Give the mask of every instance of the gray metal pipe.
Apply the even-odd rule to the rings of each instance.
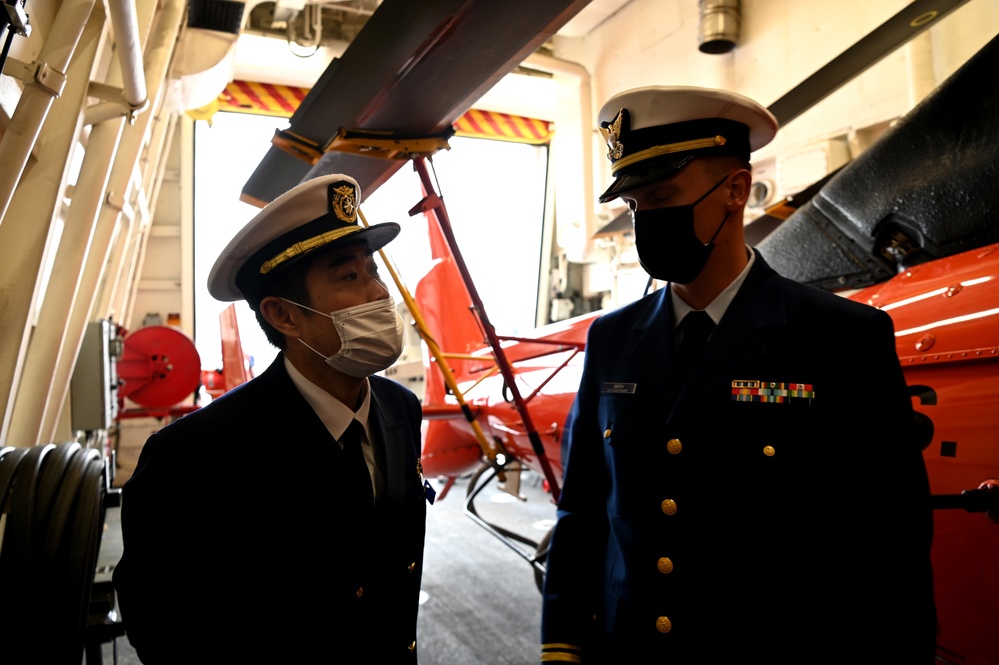
[[[736,47],[739,36],[740,26],[740,0],[699,0],[699,50],[704,53],[711,54],[719,54],[728,53]]]
[[[134,0],[109,0],[108,5],[110,17],[114,31],[116,51],[120,63],[124,101],[133,109],[139,109],[148,105],[136,5]]]

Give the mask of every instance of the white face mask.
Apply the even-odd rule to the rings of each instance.
[[[327,314],[292,301],[284,299],[288,302],[330,318],[341,339],[341,348],[335,355],[325,356],[305,342],[299,339],[308,348],[324,358],[328,365],[348,375],[363,378],[387,368],[399,358],[403,349],[403,322],[396,309],[393,298],[387,298],[347,308]]]

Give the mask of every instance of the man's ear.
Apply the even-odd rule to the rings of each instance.
[[[300,314],[297,307],[280,298],[269,296],[262,299],[258,307],[261,315],[272,327],[282,334],[288,337],[296,337],[300,335],[297,319]]]
[[[728,205],[731,210],[742,208],[747,204],[752,184],[752,175],[747,169],[740,169],[733,174],[730,187],[730,193]]]

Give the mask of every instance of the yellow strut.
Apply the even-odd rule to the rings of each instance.
[[[491,463],[495,463],[496,452],[495,447],[489,444],[478,422],[475,418],[467,404],[440,349],[430,334],[417,304],[404,284],[384,251],[381,248],[378,252],[391,275],[414,319],[421,338],[426,342],[442,373],[446,383],[455,396],[467,420],[471,426],[482,450]],[[369,225],[363,213],[358,208],[358,215],[365,227]],[[497,478],[501,481],[505,481],[505,475],[500,468]]]

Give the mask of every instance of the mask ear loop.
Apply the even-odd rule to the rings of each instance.
[[[691,209],[700,203],[724,182],[729,178],[729,174],[726,174],[725,176],[701,197],[691,205]],[[727,211],[725,216],[708,242],[703,245],[706,247],[713,246],[714,242],[730,215]]]
[[[320,315],[328,318],[332,318],[332,315],[329,313],[325,313],[302,304],[288,299],[280,296],[277,297],[282,300],[290,304],[292,304],[306,310],[311,311]]]
[[[295,338],[301,343],[318,355],[325,360],[329,357],[320,352],[300,338]]]
[[[695,202],[691,204],[691,208],[696,206],[714,191],[724,182],[729,178],[729,174],[727,174]]]
[[[713,246],[714,241],[721,230],[724,226],[726,222],[729,217],[730,213],[726,213],[725,217],[723,219],[717,228],[716,232],[714,234],[705,246]]]
[[[343,354],[346,347],[345,333],[332,314],[322,312],[313,308],[304,305],[279,296],[281,300],[330,319],[333,324],[335,330],[340,338],[341,346],[340,350],[332,356],[326,356],[305,342],[300,338],[297,339],[308,348],[325,359],[339,356]]]

